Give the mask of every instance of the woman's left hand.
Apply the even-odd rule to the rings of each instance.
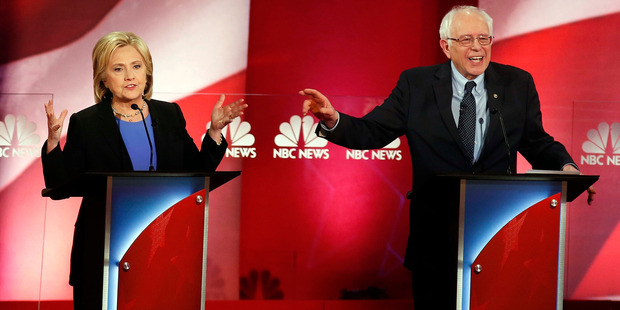
[[[221,142],[220,138],[221,136],[221,130],[227,125],[232,122],[234,118],[244,114],[243,110],[249,106],[244,103],[244,99],[240,99],[233,102],[223,107],[225,96],[226,95],[222,94],[217,102],[214,107],[211,116],[211,123],[209,131],[209,134],[213,140],[217,142]]]

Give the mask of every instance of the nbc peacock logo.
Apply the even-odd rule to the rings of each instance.
[[[36,123],[30,121],[23,115],[16,116],[11,114],[9,114],[4,117],[4,121],[0,121],[0,158],[18,157],[19,158],[28,158],[39,157],[40,153],[38,149],[38,145],[40,141],[40,136],[35,133],[37,128]]]
[[[591,165],[596,166],[613,165],[617,166],[620,165],[620,123],[614,123],[610,125],[605,122],[600,122],[597,129],[592,129],[588,130],[587,135],[588,140],[582,144],[582,151],[586,154],[581,156],[580,165]]]
[[[328,141],[320,138],[314,133],[318,125],[310,115],[306,116],[302,119],[299,115],[293,115],[288,122],[281,123],[279,127],[280,133],[273,139],[278,148],[273,148],[273,158],[296,159],[296,158],[315,159],[329,159],[329,150],[322,148],[327,145]],[[301,139],[303,137],[303,145],[300,145]]]
[[[255,144],[255,139],[254,135],[250,133],[251,127],[250,123],[241,120],[237,116],[232,122],[222,129],[222,136],[227,137],[227,141],[231,141],[229,147],[226,151],[226,157],[241,158],[256,158],[257,154],[255,147],[251,147]],[[211,121],[209,122],[206,128],[210,128]],[[203,140],[206,133],[202,138]]]

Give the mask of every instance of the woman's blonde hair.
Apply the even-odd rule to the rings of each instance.
[[[151,55],[147,45],[142,39],[133,33],[129,32],[111,32],[100,39],[96,44],[93,50],[92,56],[93,68],[93,79],[95,102],[99,103],[107,96],[111,97],[113,93],[104,85],[105,71],[111,56],[117,48],[127,46],[132,46],[139,52],[143,59],[146,69],[146,85],[144,91],[144,98],[150,100],[152,96],[153,76],[153,65]]]

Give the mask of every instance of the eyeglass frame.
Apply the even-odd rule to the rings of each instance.
[[[446,38],[446,40],[451,40],[456,41],[460,45],[464,47],[469,47],[473,45],[475,41],[479,41],[477,42],[482,46],[487,46],[492,44],[494,36],[480,35],[476,37],[468,35],[464,35],[459,38]],[[480,41],[481,38],[485,38],[485,37],[489,39],[489,42],[483,45]],[[468,38],[472,40],[471,41],[470,43],[466,45],[461,41]]]

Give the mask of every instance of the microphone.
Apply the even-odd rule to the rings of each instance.
[[[150,137],[145,120],[141,107],[140,109],[137,104],[133,103],[135,104],[130,105],[133,110],[139,110],[144,126],[149,144],[150,150],[150,158],[149,171],[153,171],[155,170],[153,166],[153,150],[152,143]]]
[[[510,145],[507,136],[504,123],[503,117],[501,111],[495,107],[494,106],[491,110],[492,115],[493,114],[498,114],[502,132],[505,144],[507,151],[508,159],[507,174],[511,174],[511,158]]]

